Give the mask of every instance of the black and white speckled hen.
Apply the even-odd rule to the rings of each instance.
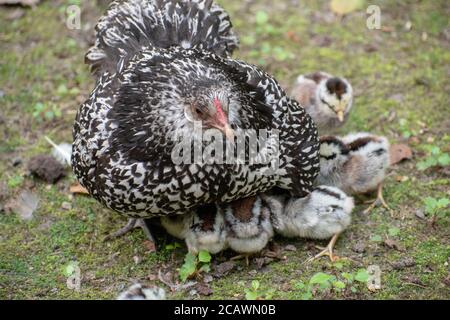
[[[310,192],[319,169],[319,145],[316,127],[311,119],[297,102],[290,99],[271,76],[254,66],[229,58],[238,43],[228,15],[222,8],[208,0],[128,0],[113,2],[96,27],[96,44],[86,55],[86,60],[98,78],[96,86],[77,114],[73,132],[72,167],[79,181],[96,199],[108,207],[129,217],[140,218],[189,213],[200,205],[211,203],[222,203],[257,194],[276,186],[289,190],[296,196],[304,196]],[[246,129],[276,129],[279,133],[279,167],[271,172],[272,163],[239,163],[223,164],[215,162],[174,163],[172,153],[178,140],[173,137],[182,137],[207,145],[194,129],[194,124],[201,120],[203,129],[215,128],[226,145],[236,146],[232,141]]]

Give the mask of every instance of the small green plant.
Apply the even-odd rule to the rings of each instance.
[[[427,150],[428,154],[427,158],[424,160],[417,163],[417,168],[420,170],[425,170],[431,167],[438,166],[449,166],[450,164],[450,155],[447,153],[442,152],[440,148],[437,146],[430,145],[426,145],[424,148]]]
[[[309,300],[313,298],[315,292],[319,292],[332,291],[336,293],[340,293],[349,287],[351,292],[357,292],[357,288],[354,284],[355,281],[363,283],[367,283],[369,276],[366,269],[357,269],[357,271],[355,274],[344,272],[340,275],[342,276],[338,278],[336,276],[321,272],[316,273],[312,276],[307,284],[300,281],[293,286],[301,292],[301,298],[304,300]]]
[[[32,113],[33,117],[37,120],[41,122],[45,120],[50,121],[56,118],[60,118],[62,116],[61,111],[55,104],[47,105],[44,104],[40,102],[39,102],[34,105]]]
[[[15,175],[9,178],[7,183],[9,188],[13,189],[21,185],[24,180],[23,176],[19,175]]]
[[[245,293],[245,297],[248,301],[249,300],[273,299],[272,298],[274,291],[273,289],[265,290],[260,290],[260,282],[257,280],[253,280],[251,283],[251,288],[244,289]]]
[[[170,251],[174,250],[178,248],[179,248],[183,247],[177,242],[171,244],[167,244],[165,247],[165,250]]]
[[[260,284],[258,280],[253,280],[251,283],[251,288],[249,289],[245,289],[245,296],[247,300],[256,300],[260,298],[261,298],[261,293],[257,290],[259,290]]]
[[[380,235],[374,234],[376,235],[372,235],[370,238],[370,241],[375,242],[382,242],[382,237]]]
[[[400,119],[399,122],[400,127],[400,131],[403,137],[407,139],[411,137],[417,135],[417,133],[415,130],[411,129],[411,127],[409,123],[406,119]]]
[[[392,227],[388,229],[388,232],[389,236],[395,237],[396,236],[400,233],[400,229],[396,227]]]
[[[442,198],[438,199],[432,197],[428,197],[424,199],[425,207],[426,214],[432,217],[432,224],[434,225],[438,217],[444,217],[449,214],[449,210],[445,210],[450,204],[450,199],[446,198]]]
[[[67,265],[64,266],[62,271],[65,276],[68,277],[73,275],[78,267],[78,262],[74,261],[70,261]]]
[[[206,250],[201,250],[198,254],[198,256],[194,255],[191,253],[187,253],[184,260],[184,263],[180,269],[179,274],[180,278],[183,282],[192,277],[198,275],[202,272],[209,272],[210,270],[211,255]]]
[[[270,23],[269,18],[269,14],[265,11],[261,10],[256,13],[254,33],[241,38],[244,45],[255,48],[250,53],[251,56],[255,58],[260,58],[258,63],[262,64],[266,63],[263,58],[269,56],[278,61],[284,61],[288,59],[292,59],[294,56],[292,52],[285,48],[280,46],[272,46],[271,41],[267,41],[267,36],[279,36],[283,32]]]

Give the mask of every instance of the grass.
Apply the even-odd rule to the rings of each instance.
[[[336,249],[338,255],[350,258],[337,265],[323,259],[304,265],[306,259],[317,252],[312,246],[323,243],[306,240],[274,239],[281,246],[294,243],[298,251],[284,251],[286,259],[272,262],[260,270],[240,264],[232,273],[211,282],[212,299],[245,298],[245,292],[254,291],[263,296],[271,289],[270,296],[276,299],[301,299],[304,295],[297,283],[307,284],[319,271],[342,279],[342,273],[354,273],[373,264],[381,267],[381,289],[371,293],[362,283],[355,287],[357,291],[313,290],[312,299],[450,299],[448,285],[450,248],[448,209],[438,219],[434,230],[427,219],[418,219],[415,214],[418,209],[426,210],[423,199],[449,197],[449,170],[434,168],[419,172],[415,165],[428,157],[423,147],[431,143],[449,153],[449,85],[450,59],[448,21],[449,8],[446,1],[411,1],[406,5],[390,1],[373,1],[381,7],[383,30],[367,30],[364,11],[351,13],[340,20],[330,12],[327,1],[303,1],[295,7],[295,1],[275,2],[266,0],[245,4],[234,1],[218,1],[229,11],[237,32],[243,40],[237,57],[262,66],[288,88],[298,74],[323,69],[349,79],[355,90],[355,106],[347,125],[340,132],[363,130],[386,135],[392,142],[408,143],[414,151],[414,159],[393,167],[385,185],[385,198],[395,211],[391,215],[379,207],[368,215],[360,214],[365,205],[359,205],[355,211],[352,225],[339,239]],[[103,237],[123,224],[124,220],[88,197],[71,197],[68,190],[75,178],[71,175],[51,187],[27,175],[26,162],[34,155],[51,151],[43,136],[47,135],[57,142],[71,141],[71,129],[76,110],[93,88],[93,81],[83,60],[94,25],[101,12],[91,1],[81,1],[83,30],[70,30],[65,27],[64,14],[66,6],[74,1],[45,1],[33,10],[23,9],[23,17],[11,20],[12,8],[0,7],[0,103],[0,191],[0,203],[3,207],[24,188],[31,188],[40,196],[40,204],[32,220],[25,222],[12,213],[0,212],[0,299],[93,299],[114,298],[118,292],[134,281],[162,285],[154,278],[159,268],[177,273],[186,251],[185,247],[150,254],[144,244],[145,237],[140,230],[119,239],[104,244]],[[78,262],[82,275],[81,291],[67,289],[64,270],[71,262]],[[411,258],[416,265],[397,270],[391,266],[405,258]],[[382,242],[388,238],[395,240],[404,250],[390,249]],[[190,298],[188,291],[169,293],[169,298]],[[351,249],[360,243],[366,248],[362,254]],[[61,209],[63,201],[72,203],[72,210]],[[22,158],[22,165],[12,166],[13,158]],[[397,176],[407,176],[407,181],[398,182]],[[252,288],[252,280],[258,280],[258,289]],[[408,31],[404,26],[410,20],[413,27]],[[396,115],[391,122],[386,120],[393,111]],[[220,261],[227,256],[212,259]]]

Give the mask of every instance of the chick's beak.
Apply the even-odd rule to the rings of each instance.
[[[337,116],[339,121],[342,122],[344,121],[344,114],[346,107],[346,105],[344,101],[340,101],[339,105],[336,112]]]
[[[344,111],[340,110],[338,111],[337,112],[337,116],[339,121],[342,122],[344,121]]]

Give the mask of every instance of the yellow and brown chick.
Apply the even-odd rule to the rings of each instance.
[[[248,266],[248,257],[252,254],[259,252],[265,247],[274,234],[272,225],[270,208],[261,196],[253,196],[234,201],[222,208],[227,230],[227,242],[230,249],[241,254],[233,259],[244,257]]]
[[[330,132],[344,124],[352,107],[353,97],[353,91],[352,87],[348,81],[341,77],[336,77],[324,72],[319,71],[309,74],[299,76],[296,81],[291,92],[291,96],[297,100],[306,110],[313,119],[317,126],[320,134]]]
[[[327,136],[320,137],[321,144],[320,153],[320,172],[315,184],[334,186],[339,188],[349,194],[362,194],[378,190],[378,198],[385,207],[389,209],[382,195],[382,183],[386,176],[386,172],[390,164],[389,149],[389,143],[386,137],[369,134],[371,133],[359,132],[361,133],[352,133],[343,137]],[[370,211],[375,205],[375,201],[366,211]]]

